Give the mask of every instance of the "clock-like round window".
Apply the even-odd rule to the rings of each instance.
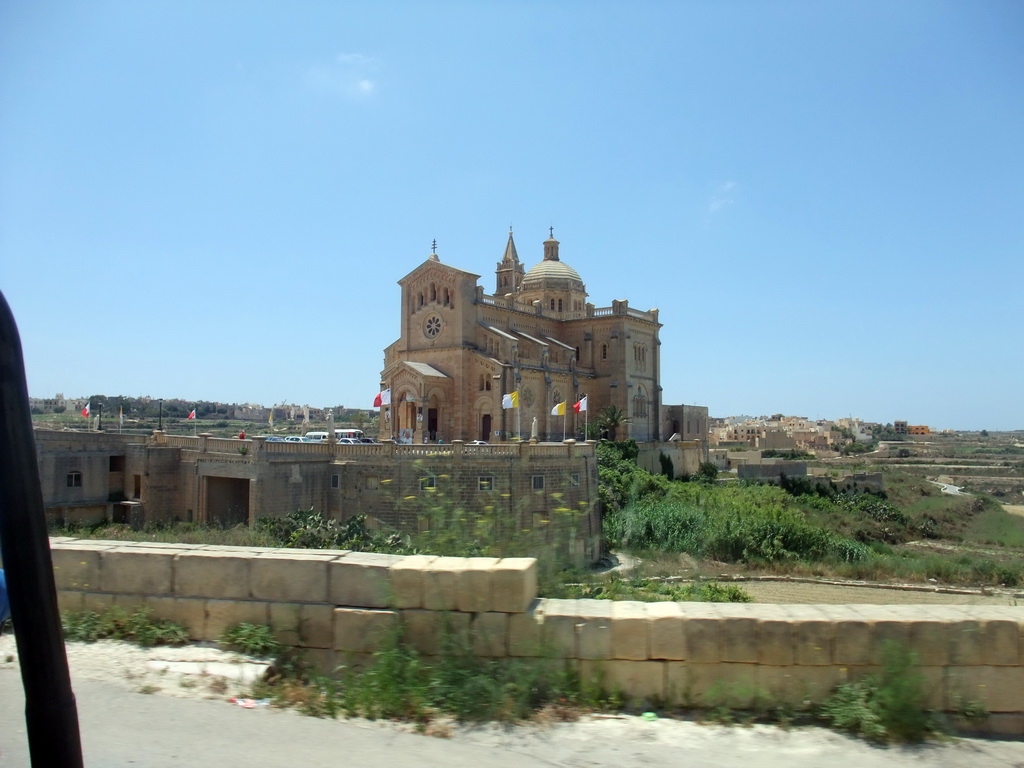
[[[426,318],[423,329],[426,337],[430,339],[436,338],[440,333],[442,329],[442,320],[437,314],[432,314]]]

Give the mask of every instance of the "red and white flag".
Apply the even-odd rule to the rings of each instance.
[[[85,407],[81,410],[81,415],[86,418],[89,418],[91,410],[91,403],[87,403]]]
[[[391,390],[388,388],[379,393],[375,398],[373,403],[373,407],[379,407],[389,405],[391,404]]]
[[[187,418],[189,420],[195,420],[196,418],[196,410],[192,409]]]
[[[588,403],[587,404],[588,397],[584,396],[581,400],[574,404],[573,408],[575,413],[586,412]]]

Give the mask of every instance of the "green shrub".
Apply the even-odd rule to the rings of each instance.
[[[883,648],[883,669],[879,675],[866,677],[859,681],[840,685],[830,699],[821,708],[821,717],[834,728],[852,733],[875,742],[893,741],[914,742],[923,740],[934,731],[932,719],[924,706],[923,678],[917,669],[915,655],[905,647],[889,641]]]
[[[167,620],[153,619],[149,609],[141,608],[129,614],[117,607],[100,613],[91,611],[77,612],[65,612],[61,615],[65,641],[94,642],[101,639],[113,639],[133,642],[143,646],[170,645],[183,645],[189,641],[188,632],[181,624]]]
[[[255,624],[244,622],[225,629],[218,640],[223,646],[237,650],[248,655],[260,657],[271,657],[276,655],[280,652],[281,648],[272,631],[267,625]]]

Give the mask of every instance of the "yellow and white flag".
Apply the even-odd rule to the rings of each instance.
[[[502,409],[519,408],[519,395],[518,391],[513,391],[513,392],[503,395],[502,402]]]
[[[564,416],[566,412],[566,402],[564,401],[557,404],[553,407],[551,411],[551,415],[559,415]]]

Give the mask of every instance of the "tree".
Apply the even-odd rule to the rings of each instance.
[[[618,428],[627,424],[630,420],[625,410],[619,408],[613,405],[607,405],[598,414],[595,420],[599,430],[607,435],[608,439],[615,441]]]

